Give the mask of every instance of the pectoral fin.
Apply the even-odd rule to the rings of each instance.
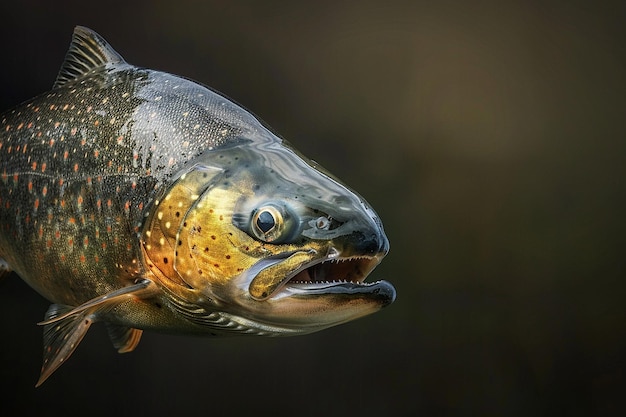
[[[47,325],[64,319],[72,315],[78,314],[84,311],[92,309],[100,309],[113,306],[131,297],[135,297],[149,286],[153,282],[147,279],[143,279],[130,286],[124,287],[88,301],[85,303],[71,310],[57,316],[49,318],[47,316],[44,321],[37,323],[40,325]]]
[[[74,351],[99,313],[106,311],[132,297],[142,295],[149,290],[150,280],[143,279],[130,286],[119,289],[91,300],[77,307],[67,306],[56,304],[51,305],[46,314],[44,320],[38,324],[44,326],[44,346],[42,372],[36,386],[40,386]],[[121,352],[132,351],[139,341],[141,336],[141,330],[127,328],[122,331],[118,329],[112,337],[115,347]]]

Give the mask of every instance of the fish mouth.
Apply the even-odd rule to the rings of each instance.
[[[322,258],[315,259],[283,280],[283,281],[269,297],[274,298],[296,294],[301,295],[320,295],[324,294],[369,295],[381,298],[381,304],[386,305],[391,304],[395,299],[395,289],[389,282],[382,280],[367,282],[365,280],[385,255],[341,257],[338,251],[331,249],[328,255]]]

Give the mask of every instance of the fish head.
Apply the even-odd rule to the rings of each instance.
[[[237,146],[209,152],[173,184],[155,206],[144,233],[144,244],[150,265],[169,281],[193,291],[205,310],[216,311],[244,327],[265,334],[287,334],[308,333],[352,320],[374,312],[395,301],[395,289],[388,281],[365,282],[366,278],[389,251],[389,242],[378,217],[366,201],[316,164],[305,158],[283,141],[269,141]]]

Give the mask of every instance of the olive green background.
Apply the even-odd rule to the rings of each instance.
[[[374,316],[308,336],[281,339],[237,338],[218,339],[146,334],[135,352],[121,356],[114,351],[101,324],[93,327],[72,358],[39,389],[34,389],[41,361],[41,319],[49,304],[14,275],[0,282],[0,349],[0,415],[168,415],[415,416],[624,416],[626,375],[626,221],[626,6],[622,3],[503,1],[221,2],[170,1],[83,2],[15,1],[0,4],[2,53],[0,101],[2,111],[51,87],[76,24],[88,26],[103,35],[128,62],[185,76],[208,84],[250,109],[292,143],[361,193],[382,216],[392,251],[372,275],[396,284],[398,301]]]

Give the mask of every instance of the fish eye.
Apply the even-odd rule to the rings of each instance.
[[[259,208],[253,213],[251,228],[255,236],[259,239],[266,242],[270,242],[274,241],[280,237],[285,227],[285,220],[283,214],[280,209],[272,205],[267,205]]]
[[[317,228],[317,229],[324,230],[329,230],[331,225],[331,219],[327,217],[322,216],[320,217],[314,221],[314,223]]]

